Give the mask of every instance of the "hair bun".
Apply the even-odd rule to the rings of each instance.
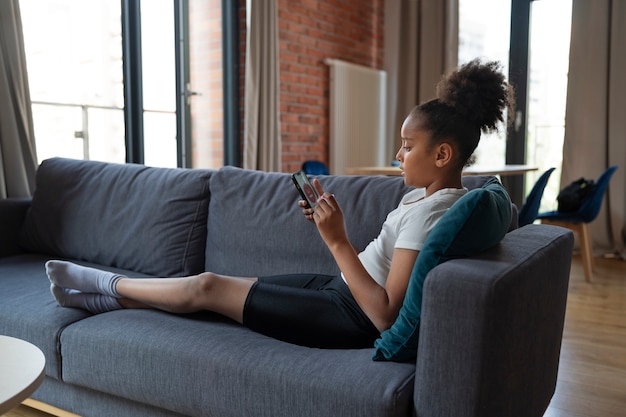
[[[484,132],[490,132],[496,130],[499,121],[503,123],[505,115],[504,110],[508,108],[513,108],[514,100],[511,88],[502,72],[501,64],[496,61],[482,63],[480,59],[474,59],[466,64],[462,65],[442,78],[437,86],[437,96],[440,101],[453,108],[456,114]]]

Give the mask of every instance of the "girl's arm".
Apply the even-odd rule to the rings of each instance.
[[[314,180],[315,185],[322,196],[313,215],[316,224],[322,238],[327,245],[347,281],[354,298],[379,331],[383,331],[389,328],[394,322],[402,305],[412,270],[418,255],[418,251],[405,249],[396,249],[393,254],[391,268],[385,287],[381,287],[367,272],[359,259],[356,251],[348,239],[343,214],[333,195],[323,192],[318,182]]]

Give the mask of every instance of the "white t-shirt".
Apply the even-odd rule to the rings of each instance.
[[[462,196],[467,193],[468,189],[444,188],[425,198],[425,188],[419,188],[409,192],[404,196],[396,209],[389,213],[382,227],[380,234],[358,255],[360,260],[367,271],[378,284],[384,287],[390,270],[393,253],[396,248],[420,251],[428,235],[434,226],[447,210]]]

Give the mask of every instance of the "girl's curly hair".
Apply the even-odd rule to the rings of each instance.
[[[467,165],[480,139],[481,132],[488,133],[498,131],[498,122],[505,122],[505,109],[512,115],[514,111],[514,99],[513,88],[506,80],[499,63],[495,61],[484,63],[479,59],[475,59],[445,75],[437,85],[437,98],[422,104],[413,109],[411,115],[419,115],[422,128],[426,129],[430,132],[433,143],[439,143],[445,140],[455,144],[459,152],[459,163],[460,167]]]

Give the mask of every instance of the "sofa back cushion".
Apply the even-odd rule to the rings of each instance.
[[[294,186],[290,174],[262,172],[231,167],[223,167],[211,176],[211,198],[209,212],[205,269],[216,273],[249,276],[301,273],[338,274],[339,269],[313,223],[304,218],[296,202],[301,198]],[[322,175],[317,177],[326,191],[333,193],[341,205],[349,238],[357,250],[361,250],[380,233],[381,227],[389,212],[396,208],[403,195],[410,190],[401,177],[367,176],[331,176]],[[480,187],[492,176],[467,176],[462,178],[464,186],[470,189]]]
[[[289,174],[260,172],[229,167],[223,167],[211,177],[211,199],[209,212],[206,261],[206,269],[218,273],[251,276],[301,272],[305,273],[338,274],[338,269],[329,251],[324,244],[314,223],[306,220],[297,204],[300,197]],[[318,176],[319,180],[326,191],[334,193],[342,208],[350,241],[361,251],[378,234],[388,213],[395,208],[408,189],[400,177],[374,177]]]
[[[37,172],[35,194],[20,235],[20,245],[29,251],[43,253],[56,257],[86,261],[158,276],[177,276],[197,273],[203,270],[209,197],[209,180],[213,171],[159,168],[130,164],[115,164],[58,158],[43,161]]]

